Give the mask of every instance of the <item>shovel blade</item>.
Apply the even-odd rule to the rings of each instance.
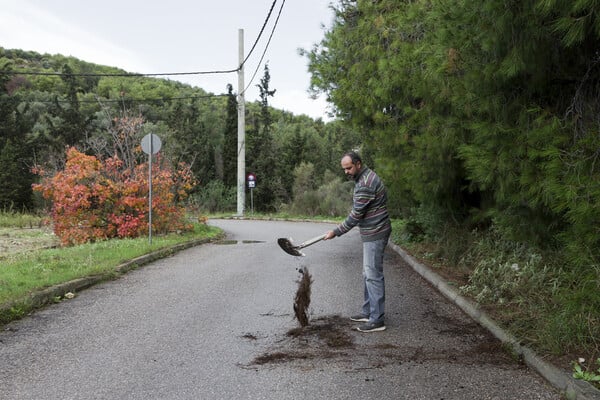
[[[306,256],[301,252],[300,252],[298,247],[293,245],[291,241],[291,239],[285,238],[279,238],[277,241],[280,247],[287,253],[294,256]]]

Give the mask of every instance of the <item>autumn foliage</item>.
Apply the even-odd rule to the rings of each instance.
[[[109,158],[103,161],[94,156],[87,155],[72,147],[67,150],[65,169],[49,177],[40,167],[33,171],[42,176],[42,183],[33,185],[33,189],[40,192],[44,198],[51,201],[54,231],[64,245],[76,244],[112,238],[138,237],[148,233],[148,163],[143,163],[127,169],[118,157]],[[182,202],[194,185],[194,180],[190,170],[182,164],[175,170],[166,163],[161,161],[159,156],[158,162],[152,163],[152,232],[165,233],[170,231],[191,229],[191,225],[185,222]]]

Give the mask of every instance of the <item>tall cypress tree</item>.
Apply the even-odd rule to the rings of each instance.
[[[264,74],[258,86],[260,93],[260,115],[258,120],[259,126],[249,138],[247,157],[248,162],[247,171],[252,172],[257,176],[257,186],[254,191],[256,209],[264,211],[272,211],[276,206],[275,201],[282,188],[281,180],[278,174],[278,160],[274,146],[272,127],[272,119],[268,101],[268,97],[273,97],[276,91],[270,89],[270,75],[267,63],[264,68]]]
[[[226,116],[224,128],[224,147],[223,152],[224,182],[227,187],[237,187],[237,152],[238,148],[237,137],[237,108],[238,106],[236,98],[233,92],[233,86],[229,83],[227,86],[227,93]]]

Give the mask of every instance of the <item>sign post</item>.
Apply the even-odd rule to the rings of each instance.
[[[251,204],[251,212],[253,215],[253,190],[256,186],[256,178],[255,174],[251,173],[247,174],[247,185],[250,190]]]
[[[162,144],[160,139],[157,135],[153,134],[148,134],[142,138],[141,145],[142,149],[149,157],[149,180],[148,178],[149,186],[149,203],[148,207],[149,211],[148,217],[149,231],[149,244],[152,245],[152,156],[160,151]]]

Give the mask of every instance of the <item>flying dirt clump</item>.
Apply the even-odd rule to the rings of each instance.
[[[298,286],[293,305],[295,316],[301,326],[304,327],[309,325],[308,309],[310,305],[311,297],[311,290],[312,278],[306,266],[303,266],[299,269],[300,275],[298,282]]]

